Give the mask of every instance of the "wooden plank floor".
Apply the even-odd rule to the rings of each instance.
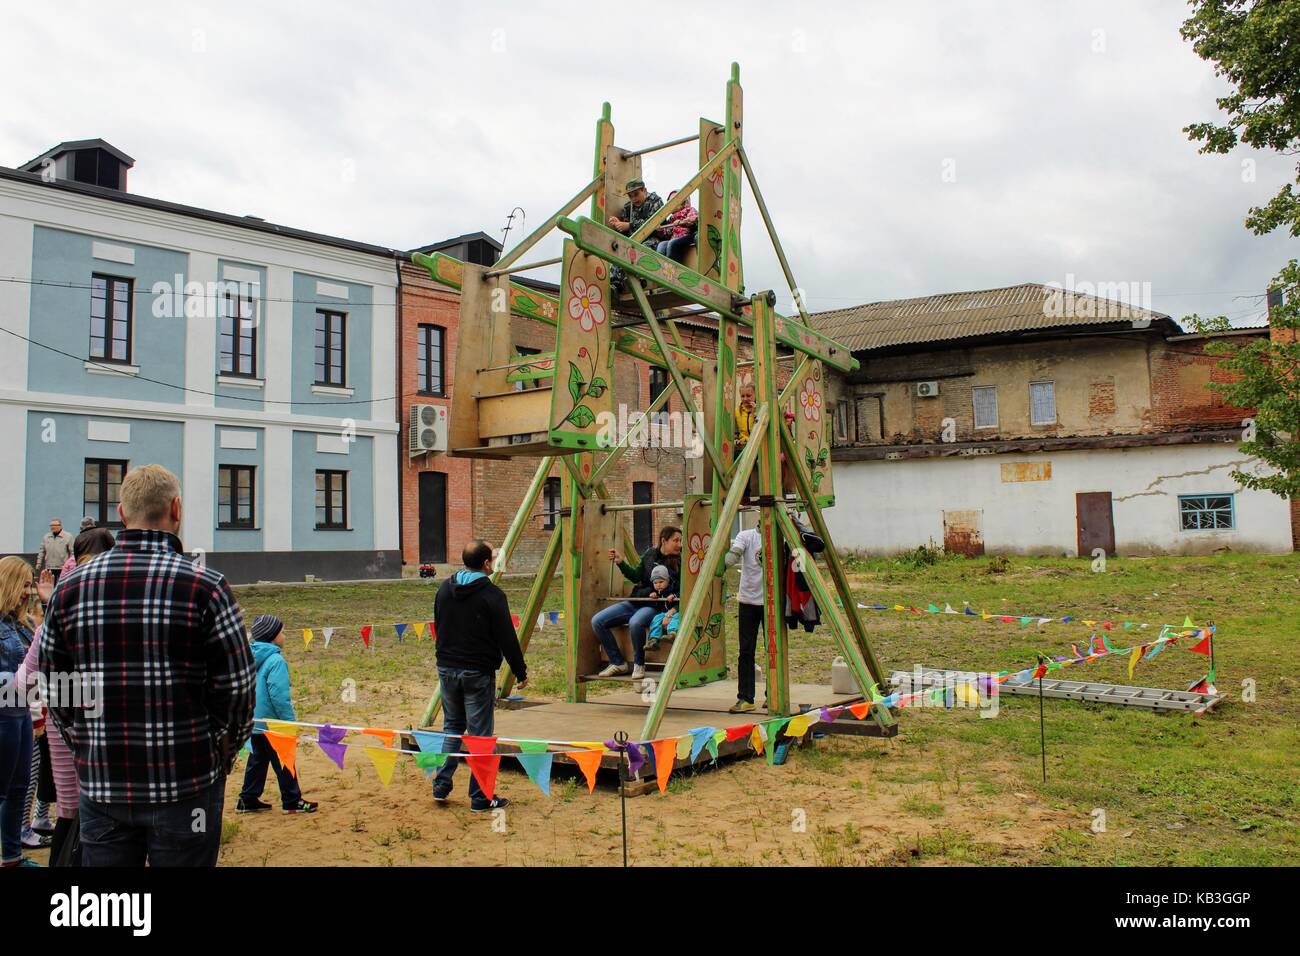
[[[628,691],[593,698],[587,703],[548,702],[498,707],[495,716],[495,732],[502,737],[605,742],[621,729],[633,740],[639,739],[648,707],[638,692]],[[736,681],[718,681],[701,687],[679,689],[673,693],[660,724],[658,737],[673,737],[702,726],[721,728],[739,727],[766,719],[770,715],[761,708],[747,714],[730,714],[726,712],[736,699]],[[835,694],[829,685],[795,684],[791,686],[791,700],[798,706],[818,707],[852,703],[862,700],[861,694]],[[723,742],[719,748],[720,756],[753,754],[747,741]],[[620,757],[607,751],[602,760],[602,769],[617,769]],[[562,764],[572,762],[557,752],[555,759]],[[504,741],[499,747],[503,751],[516,749]],[[685,768],[690,762],[678,760],[674,768]],[[758,698],[761,703],[764,691],[760,684]]]

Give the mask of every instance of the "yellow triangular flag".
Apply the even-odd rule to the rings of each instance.
[[[603,743],[590,741],[568,741],[565,745],[585,748],[583,749],[595,750],[603,752],[605,749]]]
[[[983,620],[987,620],[991,619],[994,615],[989,614],[986,610],[981,612],[981,617]]]
[[[955,685],[955,693],[958,700],[967,705],[972,706],[978,706],[979,702],[979,694],[978,690],[972,683],[966,682],[962,682]]]
[[[303,628],[303,634],[304,646],[308,648],[314,636],[313,630],[310,628]]]
[[[427,624],[423,621],[416,621],[412,626],[415,632],[416,638],[417,641],[421,640],[426,629]]]
[[[818,712],[809,712],[811,713],[801,714],[792,718],[787,725],[785,732],[786,736],[794,738],[802,737],[814,723],[820,719]]]
[[[264,721],[266,729],[269,732],[286,736],[297,736],[301,729],[295,724],[269,719]]]
[[[694,738],[690,735],[686,735],[677,739],[676,748],[676,758],[682,760],[689,760]]]
[[[896,611],[905,611],[906,609],[904,606],[896,604],[893,609]]]
[[[764,750],[764,739],[762,725],[756,724],[751,735],[751,743],[757,753],[761,755]]]
[[[399,751],[380,747],[363,748],[370,758],[383,785],[387,788],[391,781]]]
[[[1131,680],[1132,678],[1135,666],[1143,651],[1142,645],[1138,645],[1133,648],[1130,657],[1128,668],[1128,675]]]

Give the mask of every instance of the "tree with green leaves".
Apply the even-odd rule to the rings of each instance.
[[[1242,144],[1291,156],[1300,152],[1300,0],[1191,0],[1192,15],[1184,22],[1180,33],[1232,88],[1215,103],[1228,116],[1225,123],[1195,122],[1184,129],[1191,140],[1202,144],[1199,152],[1225,154]],[[1222,356],[1220,367],[1233,374],[1232,381],[1210,384],[1229,404],[1257,409],[1246,429],[1241,449],[1276,470],[1267,474],[1234,471],[1233,476],[1243,487],[1268,490],[1289,497],[1300,495],[1300,265],[1293,258],[1275,278],[1270,295],[1271,338],[1246,342],[1211,341],[1206,353]],[[1300,163],[1296,164],[1296,182],[1285,182],[1269,203],[1249,209],[1245,226],[1260,236],[1284,227],[1292,237],[1300,237]],[[1207,319],[1194,315],[1187,319],[1198,332],[1211,333],[1229,329],[1226,317]]]

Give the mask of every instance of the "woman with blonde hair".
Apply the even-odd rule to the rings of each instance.
[[[27,562],[15,556],[0,557],[0,867],[39,866],[36,862],[23,855],[21,839],[34,743],[32,718],[25,689],[16,685],[16,674],[33,640],[30,606],[33,589],[33,569]]]

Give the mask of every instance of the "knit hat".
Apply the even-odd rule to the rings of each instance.
[[[263,614],[254,619],[251,630],[253,642],[271,642],[283,631],[283,623],[278,617],[268,614]]]
[[[652,570],[650,578],[651,582],[663,580],[671,582],[672,578],[671,573],[665,565],[656,565]]]

